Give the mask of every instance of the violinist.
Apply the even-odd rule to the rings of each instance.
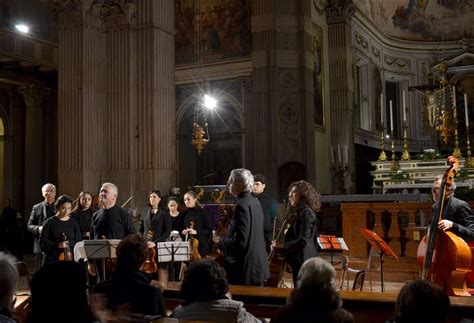
[[[315,189],[310,182],[300,180],[289,185],[289,202],[292,208],[296,213],[295,217],[289,221],[290,225],[285,236],[284,243],[284,257],[286,262],[292,268],[293,281],[296,287],[297,278],[299,271],[303,263],[308,259],[316,256],[315,235],[317,229],[316,214],[320,209],[319,193]],[[272,243],[275,247],[276,242]]]
[[[443,218],[438,224],[438,228],[444,231],[451,231],[466,241],[467,242],[474,241],[474,215],[468,203],[453,196],[456,188],[454,181],[450,186],[446,186],[446,197],[445,195],[446,205],[444,211],[442,214]],[[437,175],[432,187],[432,193],[435,204],[432,206],[436,209],[436,206],[442,181],[442,177]]]
[[[159,189],[155,189],[149,192],[149,201],[148,205],[142,213],[140,224],[140,232],[145,238],[150,230],[153,232],[153,242],[165,242],[170,235],[171,231],[171,218],[168,211],[165,207],[164,203],[162,199],[161,192]]]
[[[82,191],[77,198],[78,202],[74,210],[71,212],[70,217],[75,219],[78,222],[83,239],[87,240],[91,239],[92,225],[91,227],[92,216],[94,212],[92,208],[92,194],[87,191]]]
[[[56,201],[54,205],[57,211],[56,215],[46,220],[43,226],[40,238],[40,245],[41,249],[46,255],[44,264],[50,263],[59,260],[59,257],[62,252],[72,252],[75,244],[83,239],[82,238],[79,225],[76,220],[70,217],[72,203],[72,199],[66,195],[61,195]],[[61,237],[65,235],[67,242]]]
[[[172,231],[180,232],[180,226],[179,228],[181,217],[182,219],[182,214],[178,210],[178,206],[179,206],[177,197],[172,196],[168,198],[167,206],[169,210],[169,214],[171,218],[171,227]],[[176,263],[168,262],[168,281],[179,281],[179,275],[181,266],[181,262],[174,262]]]
[[[255,198],[251,194],[254,184],[253,176],[249,170],[241,168],[232,170],[228,182],[229,192],[236,197],[234,214],[228,225],[225,238],[220,240],[218,247],[224,256],[224,265],[230,284],[252,285],[257,286],[262,285],[270,276],[264,237],[264,220],[262,208],[260,202]]]
[[[198,251],[201,257],[203,257],[207,254],[208,250],[208,242],[212,229],[209,223],[208,223],[206,215],[202,207],[199,202],[197,195],[194,191],[188,191],[184,196],[184,201],[187,208],[186,210],[182,215],[181,227],[180,231],[184,241],[187,234],[191,235],[198,240]]]
[[[104,236],[108,239],[122,239],[130,233],[132,232],[132,223],[131,218],[127,211],[116,204],[118,193],[118,189],[116,185],[112,183],[103,183],[99,193],[99,198],[103,207],[94,213],[92,219],[92,226],[94,239],[100,239]]]

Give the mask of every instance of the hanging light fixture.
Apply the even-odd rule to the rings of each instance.
[[[218,101],[212,97],[208,95],[204,95],[203,101],[196,103],[194,111],[194,118],[192,134],[192,144],[200,155],[205,146],[209,143],[210,139],[207,118],[206,113],[206,109],[214,109]],[[199,123],[201,114],[204,122],[202,126]]]

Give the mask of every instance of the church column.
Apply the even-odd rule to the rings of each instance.
[[[328,40],[330,91],[331,123],[332,135],[332,147],[336,147],[340,146],[343,151],[348,147],[349,173],[345,180],[345,185],[347,193],[353,193],[355,189],[353,177],[355,173],[354,164],[354,131],[352,126],[354,119],[354,102],[353,102],[355,83],[353,69],[354,64],[353,61],[351,35],[352,31],[351,22],[352,17],[355,10],[355,6],[351,1],[331,0],[326,7],[326,15],[328,27]],[[333,187],[336,187],[336,183],[333,183]]]
[[[136,58],[136,123],[134,127],[136,131],[133,147],[133,152],[136,156],[136,192],[142,200],[146,201],[147,192],[154,188],[159,187],[165,194],[171,187],[176,185],[176,117],[174,73],[175,57],[175,2],[171,0],[142,0],[136,2],[137,10],[135,32],[137,53]]]
[[[45,145],[53,145],[56,143],[50,142],[45,143],[43,139],[44,135],[42,106],[43,102],[43,89],[35,85],[25,85],[18,88],[24,100],[26,109],[25,119],[25,163],[24,167],[25,171],[25,178],[24,185],[25,195],[24,204],[25,210],[31,210],[32,205],[41,199],[41,186],[50,179],[44,177],[44,171],[45,167],[44,162],[45,158],[44,153],[45,149]]]

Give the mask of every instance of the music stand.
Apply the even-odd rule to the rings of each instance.
[[[380,264],[381,286],[381,291],[384,292],[384,285],[383,270],[384,256],[391,256],[398,260],[398,257],[384,240],[373,231],[366,229],[360,229],[360,233],[364,236],[374,250],[380,257]]]
[[[317,241],[319,246],[322,250],[328,250],[330,251],[331,263],[333,266],[333,252],[336,250],[345,251],[349,250],[343,238],[338,238],[334,235],[320,235],[317,237]]]
[[[102,267],[102,280],[106,280],[105,259],[109,259],[116,258],[116,249],[121,240],[117,239],[103,239],[99,240],[84,240],[84,247],[87,259],[100,259]]]
[[[157,243],[158,263],[165,262],[170,262],[174,263],[176,261],[189,261],[190,259],[191,249],[189,241],[170,241],[166,242],[161,242]]]

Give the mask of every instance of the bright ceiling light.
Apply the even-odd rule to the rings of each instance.
[[[209,109],[213,109],[215,108],[217,104],[217,100],[214,98],[208,95],[204,95],[204,106]]]
[[[29,27],[27,25],[23,24],[19,24],[15,25],[15,28],[19,31],[26,34],[27,33],[29,32]]]

